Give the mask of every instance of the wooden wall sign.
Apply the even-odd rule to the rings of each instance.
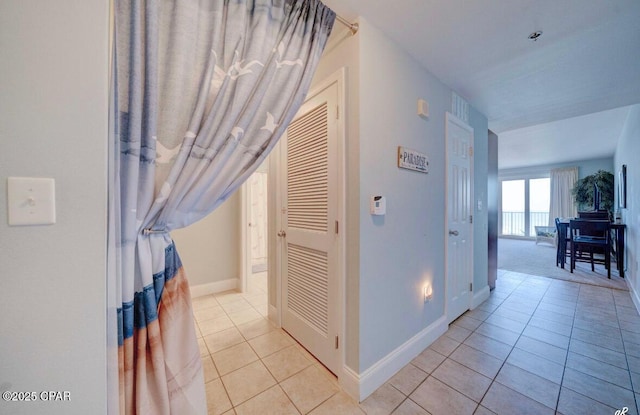
[[[428,173],[429,161],[426,155],[417,151],[400,146],[398,148],[397,160],[398,158],[398,167],[424,173]]]

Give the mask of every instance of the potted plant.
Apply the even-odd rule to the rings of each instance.
[[[612,218],[614,203],[614,174],[603,170],[598,170],[597,172],[578,180],[573,188],[572,193],[579,210],[592,209],[595,211],[603,210],[609,212],[609,217]]]

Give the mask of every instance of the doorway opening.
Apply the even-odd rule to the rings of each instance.
[[[264,161],[243,185],[241,193],[242,214],[241,225],[242,232],[241,254],[243,266],[241,271],[242,275],[241,290],[244,294],[249,295],[260,308],[260,312],[263,316],[268,317],[268,215],[269,215],[267,198],[268,194],[269,158]]]

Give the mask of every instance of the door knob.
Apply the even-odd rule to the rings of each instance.
[[[456,230],[449,230],[449,235],[458,236],[459,234],[460,233]]]
[[[286,232],[284,230],[280,230],[277,234],[278,237],[286,237]]]

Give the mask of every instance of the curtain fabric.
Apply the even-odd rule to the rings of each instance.
[[[166,0],[162,1],[116,0],[111,102],[109,202],[108,333],[109,414],[203,414],[207,412],[200,355],[196,340],[187,278],[169,232],[203,218],[224,201],[248,178],[272,149],[302,103],[336,16],[318,0]]]
[[[550,173],[550,203],[549,226],[555,227],[555,218],[568,218],[577,216],[577,209],[572,194],[572,190],[578,179],[578,167],[568,167],[570,168],[552,169]]]

